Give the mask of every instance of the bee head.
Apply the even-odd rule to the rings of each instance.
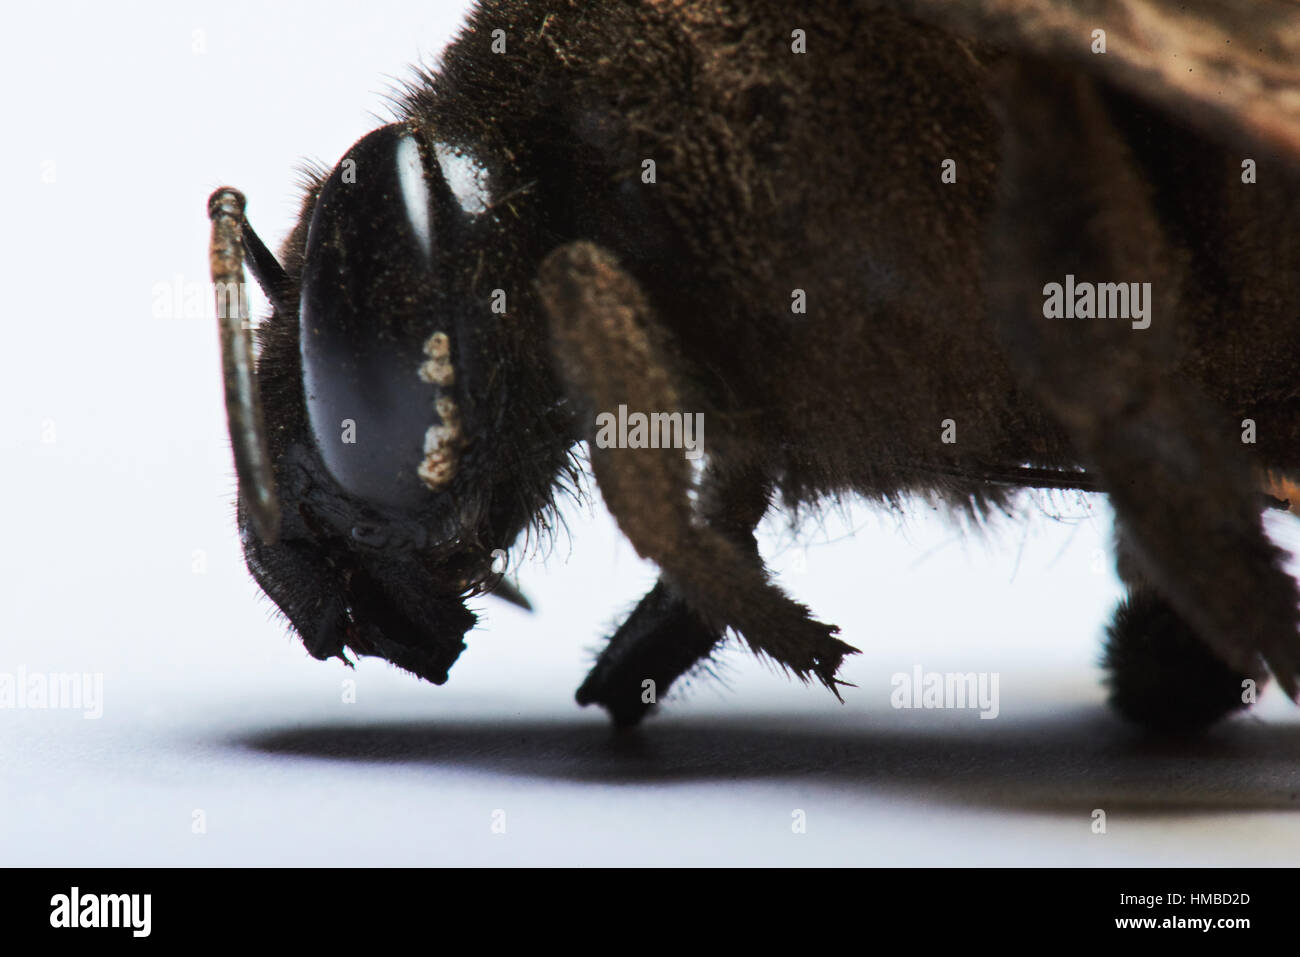
[[[300,253],[283,269],[240,214],[245,257],[276,311],[262,331],[258,375],[234,390],[227,375],[227,407],[240,484],[240,524],[250,569],[318,658],[341,655],[345,646],[360,654],[377,654],[440,684],[476,620],[464,599],[485,590],[527,606],[501,579],[505,549],[548,501],[558,442],[548,437],[539,456],[521,456],[518,429],[528,414],[502,427],[521,390],[537,398],[539,379],[526,368],[511,376],[510,355],[519,352],[492,322],[493,284],[480,283],[484,249],[500,247],[499,226],[491,214],[486,172],[471,155],[439,142],[410,122],[381,127],[358,142],[320,184],[299,225]]]

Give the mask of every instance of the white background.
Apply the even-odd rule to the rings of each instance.
[[[251,219],[272,247],[285,235],[298,204],[295,167],[306,157],[330,164],[387,114],[383,94],[418,58],[435,56],[462,17],[460,3],[21,4],[7,11],[0,228],[6,290],[0,377],[4,416],[0,671],[103,673],[105,714],[97,722],[72,711],[0,710],[0,864],[992,863],[1292,863],[1300,849],[1298,712],[1274,691],[1256,711],[1192,746],[1145,741],[1106,713],[1095,664],[1102,625],[1120,592],[1103,549],[1110,531],[1104,502],[1069,496],[1027,502],[1026,518],[973,536],[940,523],[922,502],[902,516],[855,507],[791,532],[778,517],[764,526],[763,547],[787,587],[864,652],[847,663],[847,704],[776,675],[736,648],[724,654],[726,685],[698,682],[634,735],[614,739],[601,714],[572,704],[592,648],[655,578],[615,532],[601,503],[569,512],[572,535],[520,569],[535,615],[484,599],[485,618],[444,688],[423,684],[379,661],[315,663],[285,630],[244,569],[233,523],[233,483],[212,320],[154,317],[155,284],[206,280],[207,194],[227,182],[248,193]],[[889,676],[921,664],[926,670],[998,672],[1002,714],[984,722],[972,711],[892,710]],[[1107,834],[1091,833],[1096,808],[1108,812]],[[357,703],[342,703],[342,681],[356,679]],[[495,810],[505,810],[506,833],[490,831]],[[794,811],[806,813],[807,833],[792,833]]]

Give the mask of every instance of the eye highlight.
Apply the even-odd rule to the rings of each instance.
[[[398,180],[404,205],[413,234],[427,257],[432,257],[432,227],[430,221],[430,194],[426,183],[424,166],[419,146],[414,137],[408,134],[398,140],[395,152]]]
[[[490,190],[487,171],[472,155],[438,141],[433,148],[444,179],[462,210],[469,215],[478,215],[488,210],[490,203]]]

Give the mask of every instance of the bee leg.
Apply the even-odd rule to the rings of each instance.
[[[598,704],[605,708],[616,726],[630,726],[638,723],[675,681],[711,653],[724,634],[693,611],[684,597],[665,576],[649,591],[608,642],[575,697],[579,705]],[[752,473],[748,472],[727,484],[710,472],[701,497],[706,523],[723,533],[757,559],[758,553],[753,530],[768,508],[770,488]]]
[[[1236,423],[1177,371],[1178,347],[1198,303],[1183,298],[1187,279],[1184,254],[1170,242],[1155,211],[1147,178],[1108,114],[1108,100],[1094,83],[1047,66],[1021,63],[1007,74],[1003,159],[990,253],[990,308],[1007,354],[1025,383],[1069,433],[1084,463],[1097,471],[1127,537],[1133,562],[1175,616],[1161,615],[1153,599],[1143,596],[1123,614],[1119,633],[1157,628],[1172,645],[1171,635],[1191,633],[1237,676],[1262,680],[1266,663],[1290,697],[1296,697],[1300,647],[1296,624],[1300,590],[1283,568],[1284,554],[1263,533],[1256,477]],[[1093,282],[1147,282],[1146,319],[1052,317],[1046,307],[1049,283],[1061,283],[1069,273]],[[1143,702],[1148,715],[1162,704]],[[1117,652],[1128,647],[1128,638],[1120,637]]]
[[[722,638],[722,634],[694,613],[683,597],[662,577],[611,638],[575,695],[579,705],[598,704],[605,708],[614,724],[621,727],[631,727],[639,722],[674,681],[707,655]]]
[[[1254,701],[1259,682],[1233,668],[1212,653],[1193,628],[1146,579],[1122,525],[1116,525],[1116,568],[1130,592],[1117,606],[1107,632],[1103,661],[1111,706],[1128,721],[1170,734],[1196,732],[1233,712],[1247,708]]]
[[[601,413],[614,413],[620,405],[646,413],[683,411],[684,379],[664,328],[658,323],[638,283],[609,254],[591,243],[579,242],[559,248],[548,256],[539,270],[538,289],[550,319],[553,349],[573,399],[587,419],[583,426],[590,444],[592,467],[607,507],[639,555],[658,564],[665,579],[709,631],[720,634],[734,628],[755,652],[767,656],[805,681],[814,677],[838,696],[836,673],[844,657],[856,650],[835,637],[836,627],[812,620],[806,608],[787,597],[770,579],[757,551],[703,521],[692,501],[693,471],[682,449],[605,448],[595,422]],[[720,461],[720,453],[705,443],[711,468],[729,472],[739,464]]]

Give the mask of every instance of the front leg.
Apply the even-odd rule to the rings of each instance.
[[[663,576],[607,643],[575,697],[580,705],[598,704],[606,708],[616,725],[627,726],[637,724],[676,680],[709,655],[722,639],[724,634],[692,609],[684,595]],[[733,540],[758,560],[758,553],[753,531],[769,505],[770,486],[750,469],[725,479],[712,470],[706,477],[701,502],[705,523]]]
[[[620,727],[633,727],[651,710],[670,685],[712,652],[723,637],[722,633],[693,611],[683,596],[662,576],[609,640],[575,696],[579,705],[598,704],[605,708],[614,724]]]
[[[767,656],[805,681],[814,677],[838,696],[836,675],[843,658],[856,650],[833,636],[838,629],[811,619],[806,608],[787,597],[770,579],[755,548],[707,523],[692,501],[694,487],[691,465],[680,448],[602,448],[597,440],[596,415],[625,407],[642,412],[694,412],[682,407],[688,384],[666,330],[656,319],[641,288],[610,254],[590,243],[577,242],[556,250],[543,262],[537,283],[551,322],[553,346],[569,390],[583,413],[594,473],[609,510],[639,554],[660,566],[670,599],[674,593],[703,626],[696,636],[721,635],[728,627],[738,632],[755,652]],[[714,446],[706,449],[710,469],[721,474],[739,470],[739,463],[725,462]],[[669,601],[667,614],[675,614]]]

